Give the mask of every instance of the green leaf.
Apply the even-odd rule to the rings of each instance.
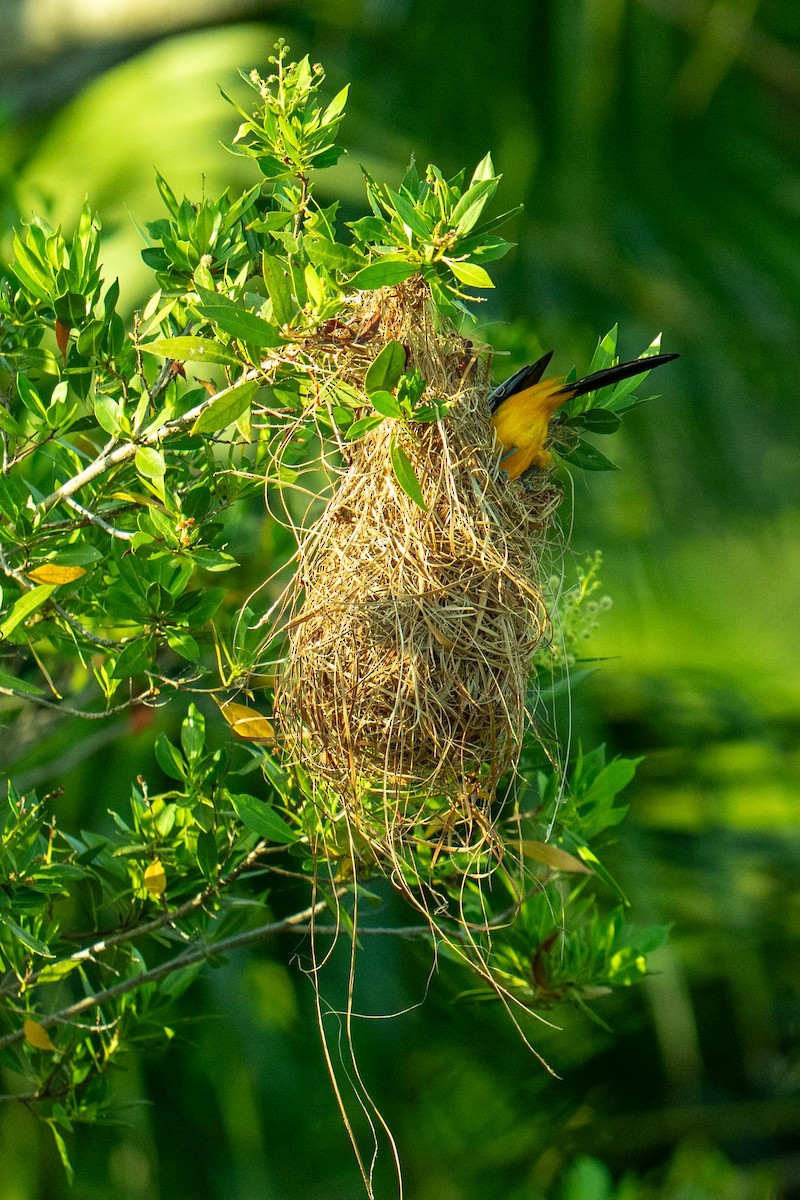
[[[397,419],[402,416],[402,410],[398,400],[387,391],[379,390],[370,394],[370,401],[377,412],[386,417]]]
[[[68,1152],[65,1140],[52,1119],[45,1120],[49,1126],[53,1135],[59,1157],[63,1166],[67,1181],[69,1186],[72,1187],[74,1180],[74,1171],[70,1161]]]
[[[402,223],[412,232],[424,241],[429,241],[432,230],[425,218],[408,199],[387,187],[387,193]]]
[[[422,510],[428,511],[422,493],[421,488],[413,467],[406,453],[398,443],[393,440],[390,446],[390,458],[395,476],[400,486],[407,496]]]
[[[279,259],[264,253],[262,257],[262,273],[272,304],[273,316],[278,325],[283,326],[291,324],[295,314],[295,310],[288,276]]]
[[[45,690],[40,687],[17,678],[0,670],[0,688],[4,688],[12,691],[18,695],[43,695]]]
[[[407,279],[418,272],[419,267],[414,264],[402,261],[392,260],[378,260],[360,271],[350,280],[350,284],[358,290],[370,290],[397,284]]]
[[[41,984],[59,982],[74,970],[84,965],[80,961],[68,959],[46,965],[40,970],[37,982]]]
[[[370,365],[365,378],[365,389],[369,396],[378,391],[392,391],[397,385],[405,369],[406,361],[406,349],[400,342],[393,340],[386,344]]]
[[[484,208],[496,191],[499,180],[493,177],[492,179],[482,179],[472,184],[457,203],[450,217],[450,223],[459,235],[463,235],[469,232],[477,223]]]
[[[152,647],[150,638],[141,637],[128,642],[119,655],[110,674],[112,678],[122,679],[144,672],[150,664]]]
[[[137,446],[135,453],[135,465],[138,472],[143,476],[154,481],[162,481],[166,472],[166,465],[163,455],[153,447],[147,446]]]
[[[9,916],[0,912],[0,923],[6,926],[15,937],[28,949],[32,952],[43,957],[53,958],[54,954],[50,950],[47,945],[21,926]]]
[[[316,266],[321,266],[329,270],[336,270],[348,276],[364,268],[365,264],[365,258],[362,254],[347,246],[321,237],[306,236],[303,242],[303,246],[310,261]]]
[[[582,469],[595,471],[618,470],[621,469],[595,447],[582,440],[573,450],[563,457],[565,461]]]
[[[35,587],[25,593],[17,599],[9,614],[0,626],[0,638],[6,638],[24,621],[47,601],[57,585],[51,584],[43,584]]]
[[[612,363],[616,355],[618,332],[618,325],[615,325],[610,331],[599,340],[588,369],[587,374],[591,374],[608,366]]]
[[[178,750],[169,740],[166,733],[161,733],[156,740],[154,749],[156,759],[160,767],[169,778],[179,781],[185,781],[187,774],[186,765],[182,756]]]
[[[622,422],[619,416],[605,408],[595,408],[585,412],[576,419],[583,428],[590,432],[605,435],[612,434],[618,430]]]
[[[56,297],[54,301],[54,309],[57,319],[63,324],[68,327],[76,326],[85,318],[87,306],[86,298],[79,293],[70,291]]]
[[[470,182],[470,186],[485,180],[491,180],[496,178],[494,166],[490,151],[485,156],[476,166]]]
[[[250,406],[261,385],[257,379],[244,379],[218,393],[212,398],[208,407],[201,412],[191,429],[192,434],[215,432],[224,429],[237,420]]]
[[[474,263],[445,258],[444,260],[458,280],[468,286],[483,288],[494,288],[494,285],[487,271],[482,267]]]
[[[329,125],[339,118],[343,112],[346,104],[349,91],[349,84],[346,84],[329,104],[323,113],[320,122],[322,128]]]
[[[346,441],[354,441],[361,437],[367,432],[379,426],[384,420],[384,416],[366,416],[356,421],[352,424],[344,435]]]
[[[296,842],[299,836],[274,810],[267,802],[246,794],[229,794],[229,799],[239,819],[251,830],[260,836],[272,841],[288,844]]]
[[[381,216],[367,216],[346,224],[358,241],[366,243],[379,243],[387,240],[387,222]]]
[[[246,309],[239,304],[220,294],[203,288],[197,288],[202,302],[197,306],[202,315],[212,321],[221,329],[245,343],[260,348],[281,346],[282,340],[277,329],[267,321]]]
[[[172,630],[167,633],[167,643],[173,651],[190,661],[197,662],[200,656],[200,649],[197,642],[187,631]]]
[[[193,760],[201,756],[205,743],[205,720],[194,704],[190,704],[187,716],[182,723],[181,730],[181,746],[188,760]]]
[[[16,234],[13,241],[13,251],[16,261],[12,263],[11,268],[19,281],[27,291],[45,303],[49,303],[53,282],[45,270]]]
[[[168,338],[158,339],[152,342],[140,344],[140,349],[145,353],[179,361],[208,362],[235,366],[240,365],[240,359],[216,340],[192,336],[179,336]]]

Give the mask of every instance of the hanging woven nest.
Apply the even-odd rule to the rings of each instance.
[[[351,446],[349,462],[323,515],[302,540],[288,626],[288,648],[276,687],[276,715],[284,744],[311,775],[325,781],[352,811],[365,792],[396,796],[489,794],[498,780],[516,765],[527,720],[526,701],[532,657],[546,631],[547,617],[540,587],[540,560],[559,495],[546,474],[524,487],[502,472],[490,424],[487,369],[453,330],[436,328],[425,285],[414,281],[372,295],[352,310],[352,331],[371,327],[370,349],[346,349],[346,335],[336,358],[339,376],[361,387],[370,362],[390,339],[407,347],[408,369],[418,368],[429,386],[425,397],[448,402],[448,416],[428,424],[386,421]],[[425,512],[399,486],[389,455],[394,436],[412,464],[426,504]]]

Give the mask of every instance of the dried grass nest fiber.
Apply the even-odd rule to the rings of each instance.
[[[526,696],[533,654],[546,632],[547,617],[539,583],[541,558],[559,495],[544,472],[530,486],[507,480],[489,422],[488,370],[456,332],[435,328],[425,286],[406,284],[374,294],[353,308],[352,329],[379,325],[366,350],[341,348],[336,357],[336,372],[361,387],[370,361],[391,338],[408,347],[408,369],[417,367],[428,383],[428,394],[453,402],[447,417],[435,423],[403,425],[387,420],[351,446],[350,460],[323,515],[301,540],[289,620],[287,653],[277,680],[275,712],[285,747],[352,806],[367,788],[385,794],[462,796],[490,790],[517,761],[526,720]],[[397,437],[414,467],[428,509],[424,513],[397,484],[389,456],[390,437]]]

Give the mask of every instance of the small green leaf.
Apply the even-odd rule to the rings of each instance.
[[[494,166],[490,151],[485,156],[476,166],[470,182],[470,186],[485,180],[491,180],[496,178]]]
[[[457,203],[450,217],[450,222],[460,236],[469,232],[476,224],[484,208],[496,191],[499,180],[495,178],[482,179],[472,184]]]
[[[238,420],[241,415],[248,410],[260,386],[259,380],[244,379],[218,393],[212,399],[208,407],[201,412],[191,429],[192,434],[216,432],[223,429]]]
[[[595,408],[585,412],[577,419],[582,427],[593,433],[605,435],[611,434],[617,431],[622,423],[620,417],[613,412],[603,408]]]
[[[202,753],[205,743],[205,719],[193,703],[189,707],[188,713],[181,726],[181,746],[189,761],[198,758]]]
[[[162,481],[166,471],[166,465],[162,454],[152,446],[138,446],[135,453],[135,465],[138,472],[143,476],[154,481]]]
[[[370,290],[397,284],[407,279],[418,272],[418,266],[408,262],[393,260],[378,260],[360,271],[350,280],[350,284],[358,290]]]
[[[197,642],[186,630],[171,630],[167,635],[167,642],[171,649],[184,658],[193,662],[197,662],[200,656],[200,650]]]
[[[366,433],[382,424],[384,417],[380,416],[366,416],[354,422],[349,428],[345,434],[345,440],[349,442],[354,441],[361,437]]]
[[[240,365],[240,359],[214,339],[207,339],[195,336],[180,336],[176,337],[159,339],[152,342],[140,344],[140,349],[145,353],[179,361],[211,362],[226,365]]]
[[[29,950],[43,957],[51,958],[55,957],[46,944],[32,934],[7,915],[0,913],[0,924],[5,925],[16,938]]]
[[[5,620],[0,625],[0,638],[6,638],[24,621],[47,601],[57,585],[51,584],[43,584],[35,587],[18,598]]]
[[[247,794],[229,794],[230,801],[237,815],[246,826],[261,837],[277,842],[288,844],[297,841],[299,835],[280,817],[268,803]]]
[[[268,322],[227,297],[204,288],[197,288],[202,301],[197,307],[201,313],[225,332],[230,334],[246,344],[261,348],[278,346],[282,344],[282,340],[276,328]]]
[[[406,349],[400,342],[393,340],[386,344],[370,365],[365,378],[365,389],[370,397],[375,392],[380,391],[391,392],[397,385],[405,369],[406,361]]]
[[[330,270],[336,270],[348,276],[364,268],[365,264],[364,255],[347,246],[319,237],[306,236],[303,243],[304,248],[309,259],[315,266],[320,266]]]
[[[182,756],[178,750],[169,740],[165,733],[161,733],[156,740],[154,749],[157,762],[166,775],[171,779],[182,781],[186,779],[186,765]]]
[[[7,689],[18,695],[43,695],[45,691],[41,687],[15,677],[0,670],[0,688]]]
[[[564,461],[585,470],[603,471],[610,470],[619,470],[620,468],[604,455],[595,447],[588,442],[582,441],[564,457]]]
[[[264,253],[262,257],[262,274],[272,303],[273,317],[280,327],[291,324],[295,314],[290,285],[288,276],[279,259]]]
[[[59,982],[75,969],[84,965],[79,961],[69,959],[45,965],[39,972],[37,982],[41,984]]]
[[[111,673],[111,677],[119,679],[126,678],[142,673],[150,664],[152,647],[150,639],[141,636],[127,643],[118,657]]]
[[[370,401],[377,412],[386,417],[397,419],[402,416],[402,410],[398,400],[387,391],[381,390],[370,393]]]
[[[428,511],[424,500],[419,482],[407,454],[397,442],[393,440],[390,446],[390,458],[395,476],[400,486],[407,496],[423,511]]]
[[[74,1182],[74,1171],[70,1161],[68,1152],[65,1140],[52,1119],[49,1119],[45,1121],[49,1126],[53,1135],[59,1157],[63,1166],[68,1185],[71,1187]]]
[[[444,260],[458,280],[468,286],[483,288],[494,288],[494,284],[486,269],[474,263],[453,260],[445,258]]]
[[[387,187],[387,193],[402,223],[413,233],[425,241],[429,240],[432,230],[425,218],[407,198]]]

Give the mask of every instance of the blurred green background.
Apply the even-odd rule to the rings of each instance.
[[[603,586],[615,602],[590,650],[607,661],[576,694],[572,739],[645,758],[609,864],[627,891],[637,920],[673,923],[673,937],[645,988],[600,1004],[608,1029],[559,1012],[560,1030],[531,1027],[531,1037],[561,1078],[547,1076],[497,1011],[453,1002],[460,982],[446,970],[425,996],[428,959],[410,942],[366,947],[360,1005],[372,1013],[409,1010],[396,1020],[365,1022],[356,1031],[362,1069],[401,1146],[409,1200],[601,1200],[612,1195],[685,1199],[800,1197],[800,788],[800,409],[797,380],[800,315],[800,6],[796,0],[329,0],[290,4],[221,0],[185,2],[0,0],[0,197],[6,221],[35,209],[69,226],[87,193],[107,230],[106,268],[133,309],[150,283],[139,257],[143,222],[160,214],[153,168],[193,198],[255,183],[247,163],[220,148],[234,126],[216,85],[236,89],[236,68],[262,67],[277,35],[327,68],[331,93],[351,80],[346,159],[328,177],[349,218],[364,212],[360,166],[394,183],[413,154],[452,173],[491,152],[503,177],[502,206],[526,205],[507,234],[518,246],[493,272],[498,287],[480,310],[480,332],[508,354],[497,375],[552,347],[555,370],[587,367],[597,336],[619,321],[621,354],[635,357],[661,329],[664,347],[683,356],[657,379],[662,399],[637,411],[605,450],[624,468],[620,473],[575,477],[573,548],[577,557],[604,548]],[[0,1110],[0,1200],[117,1197],[121,1200],[351,1200],[361,1186],[327,1080],[313,1023],[311,989],[288,943],[230,962],[194,989],[171,1047],[156,1059],[131,1057],[114,1082],[117,1122],[76,1135],[76,1186],[69,1192],[48,1136],[22,1108]],[[70,738],[32,749],[19,765],[22,784],[66,782],[65,820],[86,820],[124,798],[129,778],[151,768],[152,730],[134,736],[121,720],[76,746]],[[253,574],[268,570],[269,531],[250,526],[238,533]],[[387,1154],[378,1166],[379,1196],[393,1195]],[[97,753],[108,773],[98,788]]]

